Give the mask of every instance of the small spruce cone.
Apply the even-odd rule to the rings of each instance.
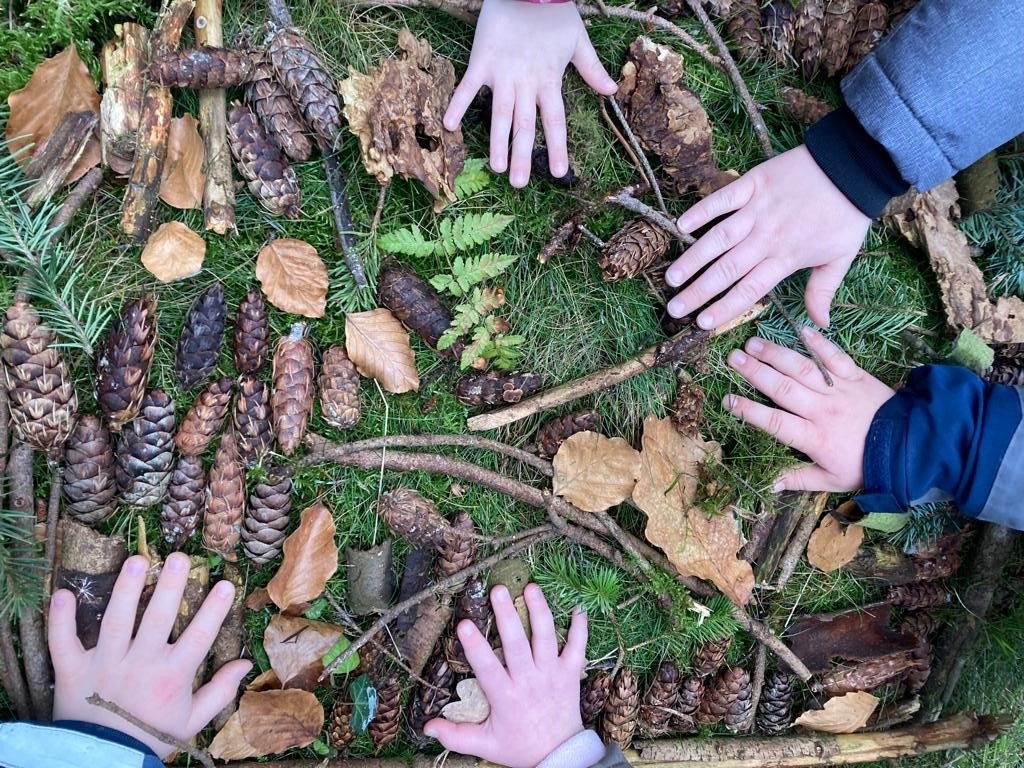
[[[175,361],[175,374],[183,389],[190,390],[207,378],[216,367],[224,336],[224,329],[227,311],[222,283],[214,283],[196,298],[188,313],[178,342]]]
[[[821,58],[821,64],[828,77],[833,77],[844,70],[855,27],[857,12],[857,0],[828,0],[825,9]]]
[[[989,382],[1011,386],[1024,386],[1024,367],[1018,363],[1014,362],[998,362],[985,373],[984,378]]]
[[[590,729],[596,728],[602,717],[610,693],[612,681],[611,674],[606,671],[599,671],[588,678],[581,691],[581,699],[580,704],[582,721],[585,728]]]
[[[237,560],[236,548],[239,542],[242,519],[245,511],[245,490],[244,471],[238,455],[233,434],[228,430],[221,438],[209,475],[207,501],[204,518],[203,548],[221,555],[231,563]]]
[[[630,748],[637,725],[640,695],[637,677],[631,668],[623,667],[613,681],[603,713],[601,733],[606,741],[615,743],[623,750]]]
[[[793,676],[785,671],[776,671],[765,682],[757,709],[756,722],[758,729],[769,736],[777,736],[789,729],[792,720],[793,688]]]
[[[844,69],[847,72],[851,70],[866,56],[871,52],[885,33],[888,23],[889,12],[885,2],[865,2],[858,8]]]
[[[452,316],[435,289],[407,266],[391,261],[383,268],[378,281],[378,299],[381,305],[387,309],[410,330],[416,333],[427,345],[436,350],[439,339],[451,326]],[[455,349],[459,344],[438,353],[450,357],[461,353]]]
[[[724,723],[729,730],[736,732],[747,730],[753,723],[753,689],[751,677],[747,671],[737,667],[730,667],[720,673],[719,679],[727,681],[730,691],[735,693],[735,698],[730,700],[724,719]]]
[[[921,691],[930,676],[933,658],[930,642],[922,641],[911,653],[911,665],[906,674],[904,682],[911,693],[917,693]]]
[[[896,606],[911,609],[931,608],[942,606],[950,600],[950,595],[941,582],[930,581],[893,586],[888,590],[887,601]]]
[[[422,676],[431,687],[419,685],[414,695],[409,720],[411,730],[416,734],[422,734],[423,728],[428,721],[439,716],[443,708],[450,702],[455,681],[455,677],[444,653],[434,653]]]
[[[789,0],[773,0],[761,10],[762,40],[766,57],[785,67],[793,63],[793,49],[795,34],[795,11]]]
[[[277,79],[272,65],[266,57],[261,56],[254,69],[250,82],[246,84],[244,94],[245,101],[254,111],[269,136],[290,159],[296,162],[302,162],[308,160],[312,152],[312,146],[306,134],[306,125],[300,113],[283,87]]]
[[[305,435],[313,401],[314,371],[313,349],[309,341],[304,338],[305,324],[295,323],[290,334],[280,340],[274,354],[272,371],[273,385],[271,400],[275,436],[280,450],[286,455],[291,455],[301,443]]]
[[[705,677],[714,673],[723,665],[732,641],[732,637],[728,636],[704,644],[698,649],[693,660],[694,673],[699,676]]]
[[[450,577],[471,566],[476,560],[478,545],[476,540],[471,536],[476,534],[476,529],[472,519],[468,512],[463,511],[458,514],[444,537],[435,566],[438,579]]]
[[[175,406],[170,397],[160,389],[151,389],[143,397],[139,413],[121,434],[116,446],[115,475],[122,503],[139,508],[147,508],[162,501],[171,476],[173,456],[175,421]]]
[[[484,373],[471,372],[462,376],[456,383],[456,398],[466,406],[491,405],[515,403],[539,390],[542,383],[540,375],[534,373],[491,371]]]
[[[655,737],[667,734],[672,715],[679,697],[680,671],[673,661],[664,661],[658,668],[643,698],[640,710],[640,721],[642,730],[649,736]]]
[[[19,439],[55,459],[74,430],[78,412],[78,398],[71,375],[58,350],[53,345],[55,334],[40,322],[37,312],[26,301],[16,301],[6,312],[0,339],[4,372],[7,384],[11,422]]]
[[[273,434],[271,422],[270,391],[266,384],[251,374],[241,376],[239,391],[235,398],[232,414],[232,425],[240,458],[246,466],[250,467],[259,462],[273,445]]]
[[[65,499],[65,510],[78,521],[88,525],[94,525],[109,517],[116,510],[117,498],[117,488],[114,476],[114,456],[110,433],[97,417],[88,415],[81,417],[66,445],[65,459],[63,471],[63,492]]]
[[[108,332],[97,353],[97,402],[111,430],[117,432],[138,413],[148,382],[157,335],[155,322],[156,302],[151,296],[144,294],[139,299],[126,305]]]
[[[331,747],[341,750],[350,745],[355,739],[357,735],[351,723],[354,707],[353,703],[339,696],[332,709],[331,718],[328,728],[328,734]]]
[[[671,238],[665,231],[641,218],[637,218],[628,222],[613,235],[603,249],[599,263],[605,282],[613,282],[635,276],[654,264],[665,256],[671,244]]]
[[[179,457],[168,486],[161,513],[161,529],[164,539],[175,550],[180,549],[193,534],[205,511],[206,501],[206,478],[201,456],[184,454]]]
[[[265,363],[269,349],[269,328],[266,306],[261,291],[253,286],[240,303],[235,319],[233,356],[236,369],[240,374],[257,373]]]
[[[837,696],[856,691],[870,692],[882,686],[901,679],[914,663],[911,651],[900,651],[857,663],[838,666],[821,677],[820,682],[823,689],[831,696]]]
[[[721,670],[712,683],[706,686],[697,716],[699,724],[712,725],[724,721],[731,730],[740,730],[750,713],[752,702],[752,688],[749,674],[740,667],[726,667]]]
[[[300,188],[294,171],[287,162],[248,106],[233,102],[228,112],[228,134],[230,147],[240,174],[246,179],[250,191],[267,211],[275,215],[296,219],[300,214]]]
[[[781,94],[783,110],[790,118],[804,124],[812,124],[820,120],[833,110],[832,106],[822,100],[810,95],[798,88],[788,86],[781,88]]]
[[[378,753],[396,740],[398,736],[400,726],[402,686],[400,677],[393,673],[377,686],[378,705],[376,714],[367,729]]]
[[[918,0],[888,0],[889,8],[889,28],[893,30],[902,20],[917,4]]]
[[[939,623],[933,612],[926,610],[914,610],[906,613],[900,627],[900,631],[904,634],[908,634],[923,640],[929,639],[938,629]]]
[[[805,78],[812,79],[817,73],[821,64],[826,0],[804,0],[797,10],[794,25],[794,56]]]
[[[204,89],[218,89],[238,86],[247,82],[253,77],[255,70],[254,56],[249,50],[236,50],[207,46],[172,52],[159,56],[152,61],[147,72],[149,79],[165,87]]]
[[[179,452],[185,455],[201,455],[206,449],[224,424],[229,408],[234,385],[230,378],[223,377],[210,383],[196,398],[182,422],[175,440]]]
[[[554,457],[563,443],[574,434],[585,431],[597,431],[601,419],[595,410],[586,410],[567,414],[547,422],[538,430],[536,439],[537,451],[541,457],[549,459]]]
[[[323,357],[319,380],[319,395],[322,413],[325,421],[332,426],[339,429],[351,428],[359,422],[361,416],[360,393],[360,378],[358,372],[348,356],[343,346],[335,345],[328,349]]]
[[[705,686],[701,677],[694,675],[684,678],[679,687],[678,697],[674,714],[671,720],[670,727],[671,731],[682,733],[693,733],[697,731],[697,714],[704,695]]]
[[[680,376],[676,394],[670,409],[670,420],[679,433],[695,439],[699,436],[704,414],[705,394],[702,388],[693,380],[685,380]]]
[[[452,525],[439,514],[434,503],[413,490],[405,487],[400,487],[391,491],[383,493],[377,503],[378,512],[395,535],[401,536],[413,546],[418,547],[439,550],[444,547]]]
[[[732,10],[726,22],[728,37],[735,47],[738,61],[752,61],[757,59],[760,54],[762,37],[761,32],[761,10],[759,0],[734,0],[732,4]]]
[[[481,576],[476,576],[469,582],[456,603],[453,626],[457,626],[462,620],[470,620],[480,631],[483,636],[487,637],[492,616],[486,579]],[[461,675],[470,673],[471,669],[460,641],[456,633],[452,632],[449,636],[446,647],[450,664],[455,673]]]
[[[341,111],[338,97],[334,88],[334,80],[302,33],[295,29],[278,29],[268,42],[268,53],[278,79],[313,131],[319,138],[322,146],[331,147],[338,138],[341,128]]]
[[[270,468],[267,479],[257,482],[250,495],[241,530],[243,549],[247,557],[259,566],[267,565],[280,556],[292,510],[292,482],[290,469],[281,467]]]

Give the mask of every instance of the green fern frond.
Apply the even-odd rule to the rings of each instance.
[[[461,296],[468,292],[470,288],[484,281],[498,276],[516,261],[517,257],[513,255],[496,253],[489,253],[474,257],[467,257],[457,256],[452,265],[452,274],[449,280],[446,275],[440,280],[431,282],[437,290],[446,291],[456,297]]]
[[[414,224],[409,227],[402,228],[398,230],[381,235],[378,239],[378,246],[386,252],[417,257],[426,257],[433,254],[437,245],[435,241],[427,240],[418,226]]]
[[[480,191],[489,186],[492,178],[490,173],[486,169],[486,159],[472,158],[465,161],[462,172],[457,177],[454,184],[454,191],[458,199],[462,200]]]
[[[511,216],[488,211],[481,213],[469,213],[454,219],[443,219],[439,226],[439,237],[435,252],[443,255],[450,256],[488,242],[502,232],[513,220]]]

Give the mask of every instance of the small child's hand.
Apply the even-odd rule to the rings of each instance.
[[[708,231],[670,267],[665,276],[670,286],[683,286],[705,266],[712,265],[669,303],[668,310],[675,318],[694,313],[722,292],[727,294],[698,315],[697,324],[707,330],[727,323],[757,302],[785,278],[803,268],[812,268],[805,292],[805,302],[812,321],[826,328],[832,299],[858,251],[870,225],[870,219],[852,204],[822,171],[804,145],[762,163],[732,183],[703,199],[680,216],[677,227],[689,233],[726,214],[732,214]]]
[[[586,663],[587,617],[582,611],[574,614],[565,646],[560,656],[552,614],[539,587],[531,584],[526,589],[525,595],[532,631],[532,649],[507,589],[499,586],[492,591],[491,599],[507,668],[501,664],[485,638],[471,622],[463,621],[458,628],[458,634],[474,672],[491,706],[490,717],[481,724],[456,724],[443,719],[431,720],[425,727],[425,734],[440,741],[445,748],[479,757],[512,768],[533,768],[563,743],[583,730],[579,705],[580,679]]]
[[[743,397],[727,394],[722,406],[741,419],[771,434],[781,442],[807,455],[814,463],[785,473],[777,481],[774,491],[791,490],[851,491],[862,487],[865,441],[875,412],[895,394],[893,390],[858,367],[850,357],[816,331],[806,328],[803,335],[808,348],[817,353],[833,377],[834,386],[829,387],[812,360],[794,351],[755,337],[746,341],[745,352],[735,349],[729,356],[728,363],[759,391],[774,401],[781,409],[772,408]]]
[[[111,712],[85,702],[94,692],[119,706],[156,729],[187,742],[235,697],[239,683],[251,667],[250,661],[238,660],[224,665],[209,682],[193,694],[192,682],[198,668],[203,662],[233,601],[234,587],[228,580],[217,583],[176,643],[167,643],[182,599],[190,567],[189,557],[178,552],[168,557],[136,635],[131,637],[149,563],[146,558],[137,555],[125,561],[102,620],[97,647],[85,651],[76,633],[75,595],[67,590],[58,590],[51,598],[49,616],[49,645],[56,677],[54,709],[54,720],[78,720],[111,727],[142,741],[162,758],[174,751],[172,747],[142,731]]]
[[[478,91],[488,85],[494,93],[490,131],[490,166],[498,174],[509,168],[509,135],[512,131],[512,154],[509,179],[513,187],[523,188],[529,180],[538,106],[546,139],[551,173],[556,179],[564,176],[569,169],[564,105],[561,90],[562,76],[570,60],[584,80],[599,93],[610,96],[618,88],[600,62],[573,2],[533,3],[518,0],[485,0],[479,16],[471,55],[465,76],[454,93],[444,119],[447,130],[455,130]]]

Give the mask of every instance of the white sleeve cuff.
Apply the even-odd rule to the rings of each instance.
[[[567,740],[553,751],[539,764],[536,768],[588,768],[598,763],[604,758],[606,750],[605,745],[594,730],[584,730]]]

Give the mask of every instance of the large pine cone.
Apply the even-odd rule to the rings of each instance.
[[[845,64],[844,71],[849,72],[866,56],[871,52],[885,33],[888,23],[889,10],[884,2],[866,2],[858,8]]]
[[[245,509],[245,489],[244,472],[231,431],[227,431],[221,438],[209,475],[207,501],[204,519],[203,547],[222,556],[231,563],[237,560],[236,548],[239,542],[241,525]]]
[[[623,667],[615,677],[603,712],[601,732],[606,741],[614,742],[623,750],[628,749],[632,742],[637,723],[640,697],[638,681],[634,671],[628,667]]]
[[[808,125],[818,122],[833,110],[832,106],[822,100],[808,94],[798,88],[787,86],[782,88],[780,93],[784,111],[789,117],[798,122]]]
[[[812,79],[817,73],[821,64],[826,0],[804,0],[797,10],[795,24],[794,55],[805,78]]]
[[[301,162],[308,160],[312,152],[312,145],[305,133],[306,127],[303,118],[282,85],[278,82],[272,65],[269,60],[261,56],[256,64],[251,81],[245,86],[244,97],[246,102],[253,110],[260,120],[268,135],[291,160]]]
[[[227,310],[222,283],[214,283],[196,298],[188,313],[178,342],[175,361],[175,374],[183,389],[190,390],[207,378],[216,367],[223,340]]]
[[[240,174],[246,179],[250,191],[267,211],[273,214],[295,219],[300,216],[300,188],[295,173],[248,106],[233,101],[228,112],[228,134],[230,147]]]
[[[574,434],[585,431],[595,431],[599,428],[600,420],[599,414],[593,410],[586,410],[567,414],[546,422],[538,431],[536,440],[537,450],[540,456],[549,459],[554,457],[563,443]]]
[[[400,487],[391,491],[383,493],[377,503],[377,510],[392,532],[408,541],[412,546],[437,550],[443,547],[451,531],[451,524],[439,514],[434,503],[413,490],[405,487]]]
[[[144,294],[136,301],[126,304],[118,318],[111,327],[97,352],[97,398],[98,404],[112,431],[118,431],[138,414],[148,382],[157,335],[155,321],[156,303],[154,297]]]
[[[693,660],[693,666],[695,674],[705,677],[714,673],[721,667],[724,662],[732,642],[732,635],[705,643],[699,648]]]
[[[351,723],[354,707],[353,703],[340,696],[336,701],[332,709],[330,721],[328,725],[328,734],[331,747],[341,750],[350,745],[355,739],[357,735]]]
[[[655,737],[663,735],[668,732],[670,721],[678,700],[681,675],[675,663],[671,661],[664,661],[659,666],[643,698],[640,710],[640,721],[642,730],[648,735]]]
[[[240,374],[257,373],[265,363],[269,349],[269,326],[266,306],[261,291],[253,286],[240,303],[235,319],[233,356],[236,369]]]
[[[70,373],[58,350],[52,346],[56,335],[42,324],[36,311],[27,302],[17,301],[6,311],[0,343],[8,392],[11,422],[19,439],[55,459],[74,430],[78,412],[78,399]]]
[[[402,686],[400,677],[393,673],[377,686],[378,704],[376,715],[369,725],[367,729],[378,753],[391,744],[397,739],[400,727]]]
[[[637,218],[628,222],[612,236],[603,249],[599,264],[605,282],[613,282],[635,276],[654,264],[665,256],[672,242],[671,236],[662,229],[641,218]]]
[[[255,61],[251,51],[227,49],[209,46],[200,47],[167,53],[156,57],[150,64],[147,75],[155,83],[167,87],[202,89],[218,89],[239,86],[249,81],[255,73]]]
[[[793,691],[793,676],[785,671],[777,671],[766,679],[758,706],[756,718],[756,723],[759,730],[767,735],[776,736],[780,735],[790,728],[792,719]]]
[[[65,509],[72,517],[85,524],[94,525],[109,517],[117,508],[117,489],[114,473],[114,456],[110,433],[97,417],[87,414],[81,418],[66,445],[65,461],[63,471],[63,492],[65,499]]]
[[[780,65],[786,66],[793,63],[793,49],[795,33],[795,12],[789,0],[773,0],[761,10],[762,35],[762,39],[766,56]]]
[[[161,513],[161,530],[164,538],[174,550],[180,549],[193,534],[205,512],[206,500],[206,478],[201,456],[184,454],[179,457],[168,486]]]
[[[273,434],[271,421],[270,390],[264,383],[251,374],[241,376],[239,391],[236,396],[232,412],[233,428],[240,457],[246,466],[252,466],[260,461],[273,445]]]
[[[705,685],[701,677],[695,675],[684,678],[679,687],[679,693],[676,706],[676,710],[671,720],[670,727],[673,732],[686,733],[693,733],[697,731],[697,716],[700,704],[704,697]]]
[[[934,608],[946,604],[950,599],[950,594],[942,583],[933,581],[892,586],[889,590],[887,598],[889,602],[896,606],[911,609]]]
[[[492,616],[486,579],[479,575],[470,580],[456,603],[453,625],[455,627],[464,620],[469,620],[478,628],[483,636],[487,637]],[[457,633],[453,631],[449,636],[446,647],[449,662],[454,672],[461,675],[470,673],[471,669]]]
[[[478,548],[477,541],[473,537],[476,533],[476,529],[472,519],[468,512],[462,511],[457,516],[444,537],[435,566],[438,578],[441,579],[452,576],[469,567],[475,562]]]
[[[267,565],[280,556],[292,510],[292,482],[290,469],[275,466],[270,470],[266,479],[257,483],[249,497],[249,504],[245,512],[241,535],[244,551],[247,557],[259,566]]]
[[[719,672],[712,685],[706,686],[705,693],[698,711],[698,720],[701,724],[712,725],[723,721],[730,730],[737,731],[743,729],[748,722],[752,707],[752,684],[749,674],[740,667],[725,667]]]
[[[437,653],[431,658],[422,676],[431,687],[419,685],[413,699],[409,721],[411,730],[416,734],[421,734],[424,726],[430,720],[439,716],[441,711],[451,700],[455,681],[455,677],[444,653]]]
[[[304,338],[305,324],[298,323],[293,326],[291,334],[279,341],[273,359],[273,389],[271,397],[274,431],[279,448],[286,455],[292,455],[304,438],[313,401],[314,369],[313,349],[309,341]]]
[[[729,38],[736,48],[738,61],[753,61],[759,57],[761,46],[761,8],[758,0],[734,0],[731,13],[726,22],[726,26]]]
[[[115,475],[122,503],[140,508],[146,508],[161,502],[169,482],[173,463],[173,445],[175,426],[175,406],[170,397],[161,389],[152,389],[145,394],[138,414],[121,434],[116,446]]]
[[[452,316],[435,289],[407,266],[392,261],[384,267],[378,280],[378,298],[381,305],[389,310],[410,330],[416,333],[427,345],[436,350],[439,339],[451,326]],[[450,356],[457,354],[452,347],[439,354]]]
[[[223,377],[213,382],[199,394],[183,420],[175,440],[179,452],[186,455],[201,455],[207,448],[223,425],[229,409],[233,387],[231,378]]]
[[[854,31],[857,12],[857,0],[828,0],[825,10],[821,62],[827,76],[833,77],[844,69]]]
[[[354,365],[349,358],[343,346],[335,344],[324,354],[319,379],[319,394],[322,413],[325,421],[332,426],[339,429],[351,428],[359,422],[361,416],[360,393],[360,377]]]
[[[515,403],[539,390],[542,383],[541,377],[534,373],[491,371],[484,373],[471,372],[461,376],[456,385],[456,398],[466,406],[491,405]]]
[[[939,623],[934,613],[928,610],[914,610],[907,613],[904,617],[899,630],[904,634],[908,634],[923,640],[927,640],[935,633],[939,626]]]
[[[699,437],[704,415],[705,395],[703,390],[693,379],[685,380],[680,376],[675,397],[671,406],[669,415],[672,423],[680,433],[694,439]]]
[[[322,146],[330,147],[337,141],[341,128],[341,113],[339,100],[334,88],[334,80],[311,46],[297,29],[280,29],[274,33],[268,44],[268,52],[278,79],[302,114],[306,122],[319,138]]]
[[[581,715],[584,727],[590,729],[595,729],[601,720],[611,689],[612,680],[610,672],[604,671],[598,671],[587,680],[581,690],[581,698],[580,703]]]

